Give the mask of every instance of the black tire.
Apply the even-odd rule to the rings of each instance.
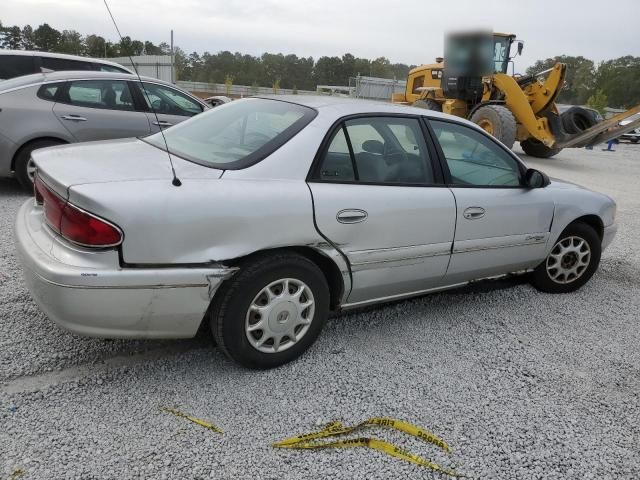
[[[533,138],[529,138],[525,140],[520,142],[520,146],[527,155],[539,158],[550,158],[558,154],[562,149],[556,148],[551,148],[546,146],[541,142]]]
[[[429,110],[440,112],[442,112],[442,105],[436,101],[432,99],[428,99],[424,100],[418,100],[412,104],[412,106]]]
[[[33,183],[28,173],[28,168],[29,162],[32,152],[38,149],[62,144],[65,142],[48,139],[41,140],[36,140],[22,147],[16,157],[14,168],[16,178],[23,188],[28,191],[33,192]]]
[[[578,134],[584,131],[598,123],[595,119],[592,113],[580,107],[572,107],[561,114],[561,120],[565,132],[569,134]]]
[[[600,261],[601,255],[601,239],[592,227],[583,223],[576,223],[568,226],[562,233],[556,242],[548,257],[537,267],[531,275],[530,280],[531,284],[538,290],[549,293],[569,293],[577,290],[587,283],[596,271]],[[582,271],[578,277],[567,283],[561,283],[553,279],[550,274],[547,265],[553,253],[561,242],[569,240],[569,237],[582,239],[588,244],[590,253],[587,266]],[[555,263],[551,259],[552,267]]]
[[[631,137],[630,142],[636,144],[634,143],[638,143],[639,139],[637,138],[632,138]]]
[[[274,253],[257,256],[240,265],[238,273],[224,283],[216,294],[211,308],[210,325],[215,342],[227,357],[245,367],[255,369],[265,369],[277,367],[297,358],[313,344],[323,327],[328,315],[330,294],[325,276],[316,264],[302,256],[290,253]],[[286,278],[291,278],[303,282],[311,291],[314,301],[314,313],[307,331],[298,341],[283,351],[268,353],[260,351],[249,342],[245,325],[249,307],[259,293],[272,282]]]
[[[507,148],[511,149],[515,143],[516,137],[517,124],[515,118],[509,109],[501,105],[486,105],[477,109],[470,117],[470,121],[479,125],[484,128],[483,124],[487,124],[491,126],[491,131],[488,132],[504,144]]]

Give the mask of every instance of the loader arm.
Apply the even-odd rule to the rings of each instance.
[[[530,135],[541,142],[548,147],[553,147],[556,141],[555,137],[549,128],[549,124],[546,118],[537,118],[527,96],[514,78],[508,75],[500,73],[496,73],[492,78],[493,83],[495,88],[499,90],[504,96],[506,105],[512,113],[517,121],[525,128]]]
[[[563,86],[567,68],[565,64],[561,63],[556,63],[552,68],[547,71],[540,73],[548,73],[544,83],[536,80],[527,85],[524,89],[525,94],[528,96],[531,108],[535,115],[540,115],[553,106],[554,103]],[[538,78],[543,75],[537,74]]]

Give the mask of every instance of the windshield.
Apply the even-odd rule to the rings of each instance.
[[[41,73],[34,74],[17,77],[11,79],[5,80],[0,81],[0,92],[11,89],[29,85],[36,84],[42,81],[45,77],[45,75]]]
[[[316,115],[315,110],[296,104],[277,100],[252,98],[231,102],[204,113],[164,131],[169,151],[173,154],[206,166],[224,169],[236,169],[246,167],[263,159],[285,143],[309,123]],[[165,144],[161,134],[157,133],[142,140],[164,150]]]

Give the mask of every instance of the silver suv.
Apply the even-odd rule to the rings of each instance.
[[[153,78],[142,77],[143,89],[136,75],[104,72],[71,72],[65,71],[30,75],[0,82],[0,177],[15,176],[25,188],[32,189],[34,169],[31,162],[31,153],[36,149],[60,144],[120,138],[145,136],[180,122],[209,108],[202,100],[170,84]]]

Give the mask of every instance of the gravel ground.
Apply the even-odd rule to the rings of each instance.
[[[374,415],[394,416],[428,428],[445,439],[455,451],[449,459],[435,448],[393,432],[378,431],[374,434],[475,478],[631,479],[640,477],[640,314],[640,254],[637,247],[640,234],[640,146],[620,144],[616,153],[579,150],[565,151],[552,160],[524,159],[531,165],[562,178],[611,194],[618,203],[619,235],[604,255],[600,270],[584,288],[575,294],[559,296],[541,294],[521,280],[485,282],[471,287],[331,318],[316,345],[301,360],[269,372],[244,371],[224,359],[204,334],[190,341],[165,342],[96,340],[78,337],[58,329],[36,308],[24,286],[14,253],[11,227],[17,209],[26,197],[12,181],[0,181],[0,479],[8,478],[16,469],[24,469],[24,478],[251,478],[282,479],[353,478],[439,478],[433,473],[368,449],[308,451],[277,450],[269,446],[272,441],[313,430],[332,419],[354,424]],[[172,406],[216,424],[227,433],[221,436],[159,410],[160,406]]]

